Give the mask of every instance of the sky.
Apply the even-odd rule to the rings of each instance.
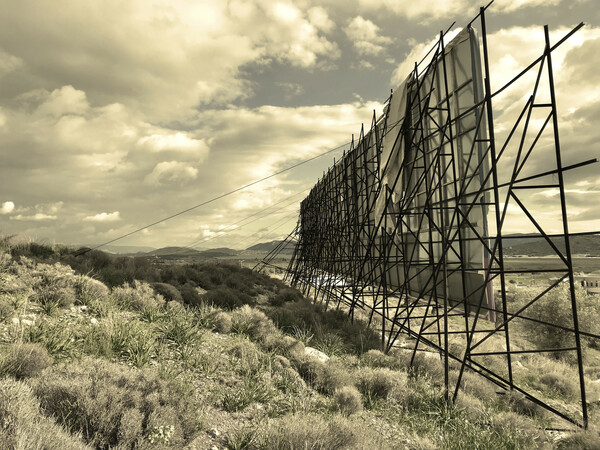
[[[92,245],[103,243],[347,143],[382,107],[391,90],[402,81],[439,32],[455,21],[457,30],[477,14],[480,3],[464,0],[321,0],[85,0],[0,0],[0,234],[22,234],[40,241]],[[499,87],[543,52],[543,24],[549,24],[553,43],[582,20],[587,24],[553,56],[564,165],[600,156],[600,75],[600,13],[595,0],[499,0],[486,12],[493,88]],[[300,200],[342,150],[337,150],[304,165],[116,242],[121,245],[155,247],[182,246],[246,248],[254,243],[282,238],[295,227]],[[565,174],[571,231],[600,230],[600,168],[598,164]],[[527,90],[519,85],[494,103],[499,136],[507,129]],[[531,206],[538,216],[547,219],[549,231],[560,231],[555,209],[557,191],[549,190],[531,198]],[[507,222],[507,231],[523,231],[517,217]]]

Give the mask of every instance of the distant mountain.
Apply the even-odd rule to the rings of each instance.
[[[164,248],[157,249],[146,253],[146,256],[197,256],[201,253],[197,250],[185,247],[162,247]]]
[[[247,251],[270,252],[278,246],[283,241],[279,240],[275,240],[270,242],[260,243],[252,246],[246,249]],[[294,249],[294,245],[289,243],[282,253],[292,253]]]
[[[115,245],[104,245],[99,250],[109,253],[116,254],[124,254],[128,255],[138,253],[145,253],[150,252],[155,250],[155,247],[143,246],[137,246]],[[79,248],[84,247],[89,248],[93,248],[97,245],[75,245],[72,247]]]
[[[187,258],[191,257],[206,258],[213,258],[230,256],[234,256],[238,254],[238,251],[226,247],[204,250],[200,250],[184,247],[164,247],[144,254],[144,256],[151,256],[175,258]]]
[[[554,254],[554,251],[548,242],[543,238],[528,238],[528,242],[514,243],[519,239],[508,239],[503,242],[504,254],[508,256],[518,255],[537,256],[546,256]],[[583,236],[573,236],[570,238],[571,254],[582,254],[592,256],[600,256],[600,235],[585,235]],[[552,238],[552,241],[559,250],[564,251],[564,240],[561,238]]]

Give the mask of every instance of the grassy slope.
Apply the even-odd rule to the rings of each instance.
[[[76,260],[63,251],[63,258],[80,271],[100,277],[110,288],[63,265],[53,265],[55,250],[33,245],[12,247],[6,241],[0,259],[0,372],[0,416],[13,418],[0,427],[0,442],[23,442],[24,437],[50,447],[85,448],[85,443],[104,448],[117,444],[139,448],[183,447],[198,448],[358,448],[524,448],[554,446],[559,435],[543,432],[550,419],[513,396],[497,395],[493,387],[477,377],[468,376],[455,408],[446,408],[439,381],[442,368],[434,354],[419,358],[411,369],[407,353],[398,350],[389,356],[374,350],[378,338],[360,322],[351,325],[341,313],[321,311],[278,282],[232,266],[155,267],[146,262],[106,257],[98,253]],[[306,343],[333,356],[326,364],[306,356],[303,350]],[[579,433],[565,439],[587,440],[598,446],[597,433]],[[153,288],[144,282],[121,286],[121,282],[135,279],[163,283]],[[557,393],[557,401],[570,402],[569,393]],[[203,297],[197,294],[196,286],[209,292]],[[14,396],[22,400],[24,406],[15,407]],[[535,368],[546,370],[538,358]]]

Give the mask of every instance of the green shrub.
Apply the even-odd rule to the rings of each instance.
[[[30,378],[35,376],[52,364],[52,359],[45,348],[40,343],[16,343],[9,346],[8,355],[0,362],[0,373],[12,376],[18,379]]]
[[[24,332],[23,337],[24,342],[37,342],[43,345],[51,356],[58,360],[70,359],[77,354],[77,345],[75,341],[75,336],[73,328],[67,325],[66,320],[50,321],[39,320],[35,325],[27,327]]]
[[[231,332],[232,328],[232,322],[231,313],[223,312],[219,312],[214,316],[212,329],[216,332],[226,334]]]
[[[596,431],[589,430],[585,431],[575,432],[559,440],[556,444],[557,448],[563,450],[596,450],[600,449],[600,434]]]
[[[325,363],[314,357],[307,355],[298,360],[296,364],[298,372],[304,380],[320,392],[329,395],[333,395],[336,390],[351,383],[351,378],[346,369],[334,360],[330,360]]]
[[[526,398],[526,396],[517,391],[512,391],[508,390],[510,391],[505,391],[505,401],[509,404],[512,409],[520,414],[532,417],[543,417],[545,414],[545,410],[540,406]]]
[[[149,284],[135,280],[132,287],[126,283],[119,287],[113,289],[112,294],[115,299],[122,307],[139,311],[142,311],[146,309],[154,309],[162,307],[165,303],[164,299],[161,295],[157,295]]]
[[[89,306],[97,301],[104,301],[108,296],[110,291],[102,282],[86,276],[80,275],[76,277],[75,286],[76,295],[81,304]]]
[[[360,356],[360,361],[363,365],[375,368],[382,367],[386,367],[392,369],[397,368],[399,365],[395,359],[385,354],[379,350],[372,349]]]
[[[344,386],[336,390],[334,397],[336,403],[341,412],[346,415],[350,415],[362,410],[362,400],[360,392],[353,386]]]
[[[262,312],[247,305],[245,305],[231,312],[231,318],[232,322],[231,331],[240,334],[244,334],[257,341],[263,340],[270,335],[276,333],[276,328],[272,321]]]
[[[174,286],[170,284],[166,283],[152,283],[151,285],[154,290],[156,294],[161,295],[167,302],[171,301],[175,301],[181,303],[183,302],[183,297],[179,290]]]
[[[251,297],[244,293],[227,287],[220,287],[209,291],[202,296],[202,301],[206,303],[211,303],[222,308],[229,309],[231,310],[246,305],[254,305],[255,301]]]
[[[22,382],[3,377],[0,381],[0,449],[53,449],[76,450],[89,449],[78,436],[70,435],[50,418],[44,416],[40,410],[39,401],[32,393],[31,388]]]
[[[337,415],[326,421],[323,417],[312,414],[306,415],[289,415],[273,422],[264,432],[259,448],[286,450],[306,449],[319,450],[384,448],[387,446],[365,428],[359,428],[343,416]]]
[[[228,391],[224,395],[222,401],[222,405],[225,410],[229,412],[241,411],[251,404],[254,403],[268,403],[272,398],[274,393],[272,391],[265,383],[255,379],[245,378],[243,383]]]
[[[1,300],[0,301],[0,322],[7,322],[13,317],[14,313],[14,309],[12,305],[8,302]]]
[[[290,302],[294,302],[302,300],[303,298],[302,294],[297,290],[293,288],[286,288],[279,289],[279,292],[274,296],[269,298],[269,303],[273,306],[281,306],[285,303]]]
[[[150,439],[157,427],[174,427],[169,442],[170,446],[179,447],[189,441],[197,429],[198,423],[192,388],[173,384],[163,380],[151,369],[135,369],[101,360],[93,359],[86,359],[65,367],[54,366],[43,378],[35,379],[33,383],[34,394],[40,399],[42,408],[50,415],[72,432],[80,432],[87,443],[98,448],[115,447],[130,448]]]
[[[183,312],[168,314],[156,325],[156,333],[159,340],[169,345],[177,348],[181,348],[187,345],[197,345],[202,341],[203,331],[194,319],[193,313],[189,313],[184,310]]]
[[[397,386],[406,384],[406,377],[402,372],[392,371],[390,369],[382,368],[373,369],[369,368],[361,368],[356,373],[356,385],[358,389],[363,395],[367,403],[380,399],[387,399],[390,394]]]
[[[509,434],[514,436],[521,444],[524,448],[541,447],[546,440],[544,434],[535,424],[532,420],[514,412],[500,412],[493,415],[491,419],[492,428],[499,434]]]

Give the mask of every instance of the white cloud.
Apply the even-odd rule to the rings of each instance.
[[[198,169],[190,166],[188,164],[176,161],[164,161],[157,164],[154,168],[151,173],[146,176],[144,180],[147,184],[158,186],[168,184],[177,184],[182,185],[196,179],[198,173]]]
[[[307,13],[309,22],[318,29],[326,33],[330,33],[336,26],[334,22],[329,18],[326,10],[322,7],[316,6],[308,9]]]
[[[409,43],[411,48],[410,52],[406,55],[402,61],[393,72],[391,83],[395,87],[405,80],[410,73],[414,70],[414,65],[422,60],[422,59],[439,40],[439,35],[427,41],[418,43],[411,40]],[[461,30],[461,28],[456,28],[447,33],[444,37],[444,44],[446,44],[452,40]],[[429,62],[434,52],[431,52],[430,57],[423,61],[421,68],[426,66]]]
[[[121,220],[120,213],[119,211],[115,211],[111,213],[102,212],[95,215],[85,217],[83,220],[87,222],[113,222]]]
[[[0,208],[0,214],[9,214],[14,211],[15,207],[15,204],[11,201],[5,201],[7,202],[3,202]]]
[[[33,215],[21,215],[21,214],[14,216],[10,217],[11,220],[28,221],[45,221],[56,220],[58,216],[54,215],[50,215],[42,213],[37,213]]]
[[[358,16],[352,19],[345,30],[346,35],[352,42],[357,52],[361,55],[370,55],[372,56],[381,54],[385,49],[389,45],[394,41],[390,38],[382,35],[379,27],[371,21],[360,16]]]
[[[161,152],[172,151],[190,154],[197,159],[202,159],[207,156],[209,149],[208,145],[202,140],[191,138],[186,132],[167,132],[164,131],[141,137],[136,144],[152,152]]]
[[[0,77],[13,71],[21,67],[23,63],[22,59],[8,53],[1,48],[0,49]]]
[[[67,85],[53,91],[38,108],[37,113],[43,115],[48,115],[59,116],[67,114],[83,115],[89,108],[89,104],[87,101],[85,92],[75,89],[72,85]]]

